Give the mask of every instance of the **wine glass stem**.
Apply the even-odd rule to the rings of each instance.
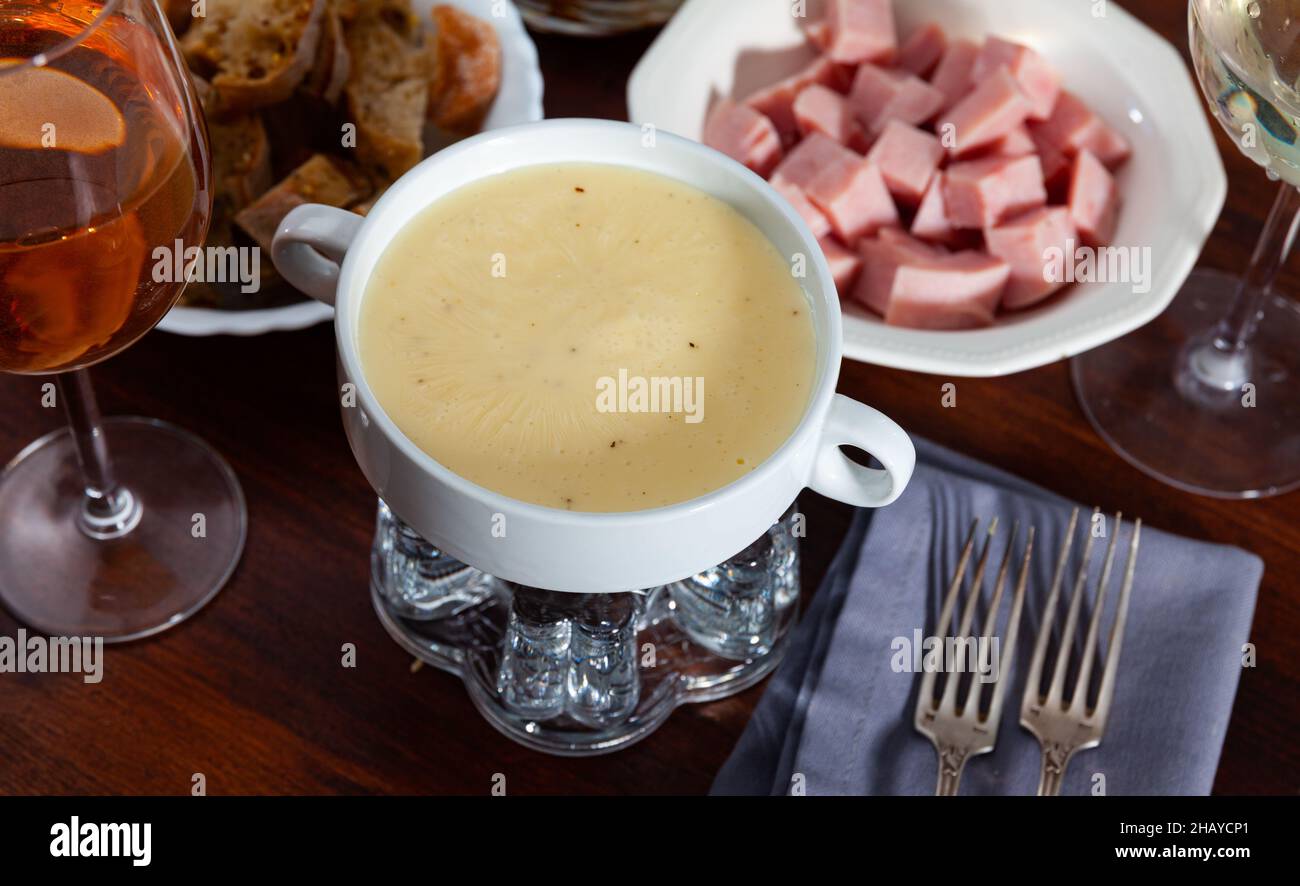
[[[101,417],[88,370],[83,369],[59,375],[56,380],[59,394],[67,415],[83,478],[84,497],[79,522],[81,530],[93,538],[104,540],[123,537],[138,525],[142,512],[140,504],[131,493],[116,482],[106,439],[101,424]]]
[[[1281,187],[1247,270],[1242,277],[1229,314],[1224,320],[1220,330],[1220,337],[1227,346],[1238,351],[1245,349],[1253,338],[1265,301],[1272,296],[1277,276],[1289,257],[1300,226],[1300,190],[1285,182]]]
[[[1300,190],[1289,184],[1282,184],[1248,267],[1239,280],[1228,312],[1214,329],[1210,330],[1184,350],[1178,375],[1180,388],[1187,395],[1199,398],[1206,392],[1240,391],[1253,377],[1254,369],[1250,345],[1255,335],[1265,305],[1272,296],[1276,280],[1290,254],[1300,227]]]

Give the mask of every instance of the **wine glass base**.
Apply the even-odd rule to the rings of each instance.
[[[1216,328],[1238,283],[1236,276],[1202,270],[1192,275],[1166,313],[1136,332],[1073,359],[1072,376],[1078,401],[1096,430],[1118,454],[1148,475],[1184,491],[1224,499],[1261,499],[1300,487],[1300,304],[1280,298],[1267,299],[1245,367],[1208,365],[1195,357]]]
[[[119,539],[95,540],[80,527],[83,500],[82,477],[71,433],[65,428],[30,444],[0,475],[0,601],[19,622],[52,636],[103,638],[105,642],[121,642],[149,636],[178,624],[204,606],[227,582],[243,554],[247,525],[245,501],[237,479],[225,461],[203,441],[166,423],[142,418],[112,418],[102,423],[118,484],[130,491],[141,508],[138,524]]]

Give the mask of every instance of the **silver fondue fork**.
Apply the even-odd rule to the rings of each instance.
[[[978,675],[973,676],[965,699],[959,706],[957,696],[961,674],[951,667],[940,699],[936,706],[934,699],[935,671],[924,670],[914,718],[915,729],[932,740],[938,754],[939,766],[936,796],[957,795],[965,762],[971,757],[990,752],[995,747],[1007,680],[1013,658],[1033,550],[1035,531],[1031,526],[1018,575],[999,668],[987,714],[980,713],[983,683]],[[956,602],[972,553],[979,520],[972,525],[941,609],[935,635],[942,643],[954,612]],[[964,604],[960,626],[954,637],[966,639],[971,628],[997,521],[993,519]],[[999,569],[992,599],[983,623],[980,643],[991,643],[1019,526],[1013,529]]]
[[[1048,642],[1055,616],[1065,569],[1079,517],[1079,509],[1075,510],[1059,557],[1025,685],[1021,710],[1021,725],[1037,737],[1042,748],[1042,763],[1038,796],[1059,796],[1067,765],[1077,751],[1098,746],[1104,734],[1114,694],[1117,672],[1140,539],[1142,520],[1135,521],[1115,618],[1111,631],[1096,704],[1089,707],[1088,696],[1101,619],[1123,515],[1116,514],[1114,530],[1111,535],[1082,654],[1082,660],[1068,705],[1063,695],[1072,642],[1078,622],[1084,588],[1087,581],[1093,537],[1090,531],[1075,582],[1050,685],[1045,696],[1040,689]]]

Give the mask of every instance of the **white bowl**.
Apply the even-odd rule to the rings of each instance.
[[[500,91],[485,121],[484,129],[496,129],[541,120],[543,116],[543,82],[536,48],[515,6],[495,0],[413,0],[413,7],[423,22],[427,22],[433,6],[441,2],[459,7],[492,23],[499,33],[502,50],[502,81]],[[273,332],[303,329],[332,319],[333,309],[303,295],[303,301],[284,306],[259,310],[231,311],[177,305],[163,318],[157,328],[163,331],[189,336],[233,335],[252,336]]]
[[[1151,291],[1137,294],[1131,284],[1080,284],[1040,308],[1004,316],[990,329],[958,332],[934,332],[890,327],[864,310],[846,304],[844,352],[848,358],[890,367],[952,376],[999,376],[1030,369],[1081,353],[1127,334],[1157,317],[1171,302],[1194,265],[1224,203],[1228,183],[1199,92],[1179,54],[1168,42],[1113,3],[1047,0],[895,0],[900,35],[931,20],[940,23],[950,35],[980,39],[992,33],[1035,47],[1062,73],[1067,88],[1078,94],[1133,143],[1133,157],[1118,176],[1125,201],[1115,244],[1151,248]],[[796,71],[813,58],[787,0],[748,0],[741,15],[732,0],[689,0],[637,65],[627,89],[631,121],[700,140],[707,112],[717,98],[745,95]]]
[[[357,402],[341,407],[345,429],[362,472],[393,511],[439,549],[494,576],[536,588],[585,593],[652,588],[676,581],[723,561],[767,531],[805,487],[856,507],[884,507],[902,495],[915,466],[915,449],[903,430],[876,410],[835,393],[841,365],[841,312],[830,269],[818,254],[803,284],[818,345],[812,398],[798,427],[778,450],[747,475],[713,492],[681,504],[634,512],[585,514],[518,501],[466,480],[437,462],[401,432],[379,403],[364,374],[357,337],[361,307],[372,272],[395,236],[434,201],[473,182],[527,166],[570,162],[615,164],[672,178],[732,204],[785,254],[815,254],[817,244],[805,222],[762,179],[726,156],[685,139],[662,134],[648,151],[639,128],[607,120],[551,120],[480,135],[437,154],[403,176],[366,217],[314,203],[295,208],[282,222],[273,245],[278,270],[303,291],[337,306],[335,325],[342,382],[354,386]],[[843,446],[857,447],[878,459],[884,470],[869,469],[847,459]]]

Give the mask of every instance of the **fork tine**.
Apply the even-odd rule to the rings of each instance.
[[[936,630],[936,636],[942,636],[946,630],[954,608],[959,589],[971,556],[979,522],[976,518],[972,523],[961,553],[957,567],[945,596]],[[936,677],[935,672],[923,669],[920,693],[918,698],[917,713],[918,722],[922,711],[934,709],[933,690]]]
[[[1110,632],[1106,660],[1096,706],[1092,715],[1100,727],[1104,728],[1114,694],[1115,680],[1126,623],[1129,601],[1134,578],[1142,521],[1139,519],[1135,521],[1115,621]]]
[[[1018,537],[1019,529],[1019,521],[1015,521],[999,569],[992,598],[984,620],[981,636],[986,637],[990,636],[995,626],[998,610],[1004,595],[1005,583],[1013,550]]]
[[[1074,633],[1076,629],[1084,591],[1086,585],[1094,539],[1092,531],[1088,530],[1082,557],[1069,604],[1066,621],[1062,633],[1046,703],[1050,705],[1059,705],[1063,697],[1064,685]],[[1094,516],[1101,512],[1098,508],[1093,511]]]
[[[1094,609],[1091,617],[1083,650],[1083,655],[1071,701],[1071,712],[1082,713],[1086,707],[1092,669],[1095,659],[1101,618],[1104,610],[1118,538],[1122,531],[1123,523],[1122,511],[1116,513],[1113,531],[1107,547],[1107,552],[1094,603]]]
[[[1022,703],[1022,719],[1026,710],[1039,703],[1042,671],[1046,655],[1046,649],[1054,619],[1066,566],[1076,532],[1080,510],[1077,506],[1073,511],[1064,541],[1059,553],[1048,598],[1045,604],[1026,681]]]
[[[966,637],[969,633],[974,614],[975,606],[981,591],[983,579],[989,556],[993,538],[997,529],[998,521],[995,517],[990,525],[974,575],[964,604],[960,626],[953,636],[957,638]],[[948,662],[948,673],[939,709],[955,713],[955,702],[958,685],[960,681],[954,662]],[[937,636],[941,643],[947,638],[941,633]],[[956,650],[956,642],[952,647]]]
[[[1018,520],[1013,527],[997,576],[994,592],[983,625],[980,640],[986,643],[991,642],[1003,596],[1011,558],[1019,532]],[[964,704],[963,715],[968,712],[978,719],[982,694],[983,682],[978,677],[972,680],[969,694]],[[994,690],[994,701],[1001,686],[1001,667]],[[1029,532],[1029,545],[1032,549],[1033,527]]]

